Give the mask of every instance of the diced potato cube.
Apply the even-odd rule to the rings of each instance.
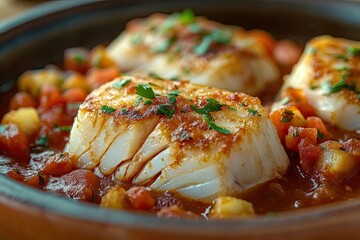
[[[342,150],[338,149],[324,149],[320,155],[319,160],[317,164],[317,169],[322,173],[327,176],[334,177],[340,179],[352,177],[356,170],[356,163],[355,159],[346,152]]]
[[[33,136],[31,135],[36,134],[40,127],[40,118],[38,113],[35,108],[29,107],[25,107],[27,108],[20,108],[16,110],[12,110],[6,114],[4,116],[1,122],[1,124],[7,124],[12,123],[18,126],[18,128],[28,136]]]
[[[90,88],[84,75],[75,73],[73,74],[72,74],[68,77],[65,80],[62,84],[61,88],[63,92],[64,91],[73,88],[80,88],[86,91],[87,92],[89,92]]]
[[[62,80],[62,76],[60,72],[56,70],[52,69],[45,69],[41,70],[27,71],[21,75],[18,81],[18,87],[20,91],[25,91],[29,93],[34,97],[38,97],[38,96],[43,85],[49,84],[51,85],[60,86],[60,84]]]
[[[114,186],[116,187],[113,187],[102,197],[100,205],[102,207],[116,209],[124,209],[129,207],[129,202],[128,198],[127,193],[123,188],[119,186]]]
[[[255,215],[255,212],[251,203],[244,200],[233,197],[226,196],[224,197],[220,197],[215,200],[215,203],[211,210],[209,217],[212,218],[232,218],[247,217]]]

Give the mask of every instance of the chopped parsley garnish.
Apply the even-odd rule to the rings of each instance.
[[[55,128],[58,129],[60,131],[66,132],[70,132],[72,128],[72,126],[59,126]]]
[[[360,47],[349,47],[348,50],[349,53],[354,56],[360,55]]]
[[[3,135],[5,134],[9,127],[9,125],[0,125],[0,134]]]
[[[186,99],[189,101],[190,101],[194,100],[191,98]]]
[[[344,61],[348,61],[349,60],[347,56],[343,54],[334,54],[334,58],[335,57]]]
[[[250,108],[247,110],[251,115],[256,116],[261,116],[258,111],[252,108]]]
[[[330,95],[331,93],[335,93],[340,91],[344,89],[346,89],[354,91],[356,93],[360,93],[358,92],[360,91],[356,90],[354,85],[349,85],[347,82],[348,75],[347,74],[343,74],[341,80],[332,85],[330,81],[325,82],[322,87],[323,91],[325,95]]]
[[[322,139],[324,138],[324,135],[321,131],[317,130],[317,138]]]
[[[204,38],[202,40],[199,45],[197,45],[194,49],[194,53],[198,55],[202,55],[206,54],[208,50],[213,42],[224,44],[228,44],[230,42],[232,34],[230,31],[226,30],[218,29],[214,29],[214,30],[206,34]]]
[[[175,98],[176,95],[169,95],[169,104],[171,105],[175,104],[176,100],[176,96]]]
[[[202,27],[198,24],[197,23],[193,23],[189,25],[188,26],[189,30],[194,33],[200,33],[202,31]]]
[[[203,55],[207,52],[210,47],[212,43],[212,39],[211,38],[207,36],[208,37],[203,38],[202,42],[194,48],[194,53],[198,55]]]
[[[86,62],[86,60],[84,54],[79,53],[75,55],[74,56],[73,58],[77,63],[82,64]]]
[[[140,97],[135,101],[134,106],[136,106],[140,104],[140,103],[143,99],[143,97]]]
[[[145,102],[144,100],[144,105],[148,105],[152,104],[152,101],[150,100],[146,100]]]
[[[41,137],[37,139],[35,143],[37,146],[48,147],[48,140],[47,136],[43,135],[41,136],[39,136]]]
[[[170,106],[171,105],[159,105],[159,107],[156,113],[158,115],[164,115],[168,117],[170,120],[173,116],[175,111],[175,108]]]
[[[286,110],[282,111],[282,117],[280,121],[281,122],[285,122],[285,123],[289,122],[293,119],[294,115],[294,113],[290,110],[284,109]]]
[[[139,33],[137,34],[133,37],[131,39],[131,43],[134,45],[139,45],[142,41],[143,38],[141,34]]]
[[[217,131],[223,134],[230,134],[231,132],[227,129],[223,128],[219,126],[212,120],[207,117],[209,116],[205,116],[205,115],[203,116],[206,122],[211,128],[212,129]]]
[[[280,103],[281,105],[285,105],[290,102],[290,98],[288,97],[284,97],[286,98],[281,99]]]
[[[124,108],[121,110],[121,111],[123,115],[129,114],[128,113],[128,109]]]
[[[168,95],[172,95],[177,96],[181,93],[180,92],[179,90],[174,90],[170,92],[169,91]]]
[[[226,30],[218,29],[214,29],[209,35],[211,39],[215,42],[221,43],[224,44],[228,44],[230,42],[232,34],[230,31]]]
[[[139,96],[147,98],[149,99],[153,99],[155,98],[155,94],[152,88],[149,84],[145,83],[141,83],[135,87],[136,91],[136,94],[141,95]]]
[[[172,44],[176,39],[175,37],[171,37],[164,41],[160,42],[160,44],[156,46],[153,50],[155,53],[163,53],[167,52],[170,47]]]
[[[225,106],[225,104],[222,104],[216,100],[212,98],[209,98],[205,101],[207,101],[207,104],[202,108],[198,108],[194,105],[189,106],[197,113],[206,116],[211,120],[213,121],[214,119],[211,117],[210,112],[213,112],[220,111],[223,106]]]
[[[175,81],[179,81],[180,80],[179,76],[174,76],[169,79],[170,80]]]
[[[124,87],[125,85],[131,81],[131,79],[123,79],[123,80],[115,82],[112,86],[115,88],[119,89]]]
[[[164,79],[157,74],[153,72],[150,72],[148,73],[149,77],[156,79],[162,80]]]
[[[212,129],[224,134],[230,134],[230,131],[224,128],[222,128],[215,124],[215,119],[209,114],[212,112],[220,111],[223,106],[225,106],[225,104],[222,104],[218,101],[212,98],[209,98],[205,101],[207,101],[207,103],[203,108],[199,108],[194,105],[190,105],[191,108],[197,113],[203,115],[204,118],[206,122],[211,128]]]
[[[182,11],[178,17],[179,17],[179,20],[181,24],[186,24],[184,25],[190,24],[194,22],[195,22],[195,16],[192,10],[190,9],[186,9]]]
[[[237,111],[237,109],[231,106],[228,106],[228,109],[233,111]]]
[[[105,113],[110,114],[112,114],[115,110],[116,112],[116,109],[108,106],[106,105],[102,105],[104,106],[101,106],[100,110]]]

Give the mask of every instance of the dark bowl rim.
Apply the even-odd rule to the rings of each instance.
[[[274,216],[259,216],[243,219],[238,219],[216,220],[206,221],[194,219],[169,219],[159,218],[153,215],[124,211],[117,211],[99,208],[97,205],[82,203],[74,200],[61,197],[23,185],[3,175],[0,175],[0,196],[14,202],[25,206],[29,206],[63,216],[93,222],[119,224],[127,227],[158,229],[164,231],[179,231],[183,230],[197,232],[206,230],[209,234],[214,231],[219,232],[229,232],[253,231],[259,229],[267,229],[284,226],[294,226],[303,221],[309,224],[324,218],[336,217],[339,213],[346,213],[356,209],[360,212],[360,199],[356,200],[328,204],[323,206],[290,211]],[[16,16],[0,23],[0,35],[29,22],[70,8],[79,7],[83,7],[90,4],[95,4],[99,1],[93,0],[78,0],[76,1],[54,1],[42,4],[32,9],[27,11],[20,16]],[[293,3],[297,1],[291,0],[275,0],[276,2]],[[359,4],[354,1],[344,1],[350,4]],[[334,0],[326,0],[329,2],[338,2]]]

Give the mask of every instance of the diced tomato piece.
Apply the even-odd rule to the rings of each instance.
[[[68,103],[72,103],[83,102],[85,99],[87,95],[87,92],[81,88],[77,87],[73,88],[71,88],[63,92],[62,96],[64,100]]]
[[[40,104],[39,108],[42,110],[46,110],[56,105],[59,105],[64,103],[64,99],[62,98],[60,90],[56,86],[52,85],[44,85],[41,89],[40,95],[39,100],[40,98]]]
[[[28,140],[26,134],[21,131],[16,125],[10,124],[8,125],[0,125],[0,154],[4,154],[17,160],[17,161],[28,162],[30,159],[30,148]]]
[[[267,32],[262,30],[252,30],[249,32],[251,36],[261,43],[262,43],[265,48],[269,54],[272,54],[276,44],[274,37]]]
[[[41,121],[49,125],[50,126],[65,126],[72,125],[74,118],[73,116],[70,116],[66,114],[66,106],[60,105],[61,106],[57,106],[53,107],[50,109],[45,110],[40,113],[40,117]]]
[[[285,137],[285,139],[286,147],[294,151],[298,151],[298,146],[300,142],[302,139],[306,139],[309,143],[313,144],[317,144],[317,129],[313,128],[308,128],[296,127],[290,126],[288,133]]]
[[[49,157],[49,158],[46,162],[42,170],[42,173],[47,175],[60,176],[66,174],[70,172],[74,169],[73,160],[73,156],[68,153],[60,153]]]
[[[271,112],[269,116],[271,121],[273,122],[277,130],[277,132],[282,143],[285,143],[285,136],[287,135],[289,127],[292,126],[298,127],[302,127],[306,125],[306,121],[305,119],[299,110],[294,106],[289,106],[291,107],[282,108]]]
[[[298,146],[300,158],[300,164],[302,168],[306,173],[310,175],[313,171],[315,165],[319,158],[321,151],[321,147],[312,143],[307,139],[302,139],[299,144]]]
[[[166,207],[162,208],[161,210],[157,212],[157,216],[164,218],[198,218],[198,216],[194,213],[190,211],[187,211],[176,205],[172,205],[174,206]]]
[[[17,92],[12,98],[10,104],[10,109],[14,110],[18,109],[22,107],[31,107],[36,108],[37,104],[35,100],[29,93],[25,92]]]
[[[77,169],[63,176],[59,179],[64,182],[63,191],[65,195],[74,199],[78,199],[84,201],[94,202],[97,198],[100,185],[100,180],[92,171],[83,169]]]
[[[127,191],[128,197],[132,205],[135,209],[144,210],[149,210],[154,207],[155,203],[155,201],[148,190],[147,190],[143,187],[142,187],[137,186],[133,187]]]
[[[276,62],[281,66],[286,68],[288,71],[291,70],[292,66],[296,64],[298,61],[302,53],[302,50],[297,44],[290,40],[286,39],[278,41],[274,48],[273,53],[273,57]]]
[[[352,156],[358,161],[360,161],[360,140],[356,139],[351,139],[341,144],[342,146],[345,150],[347,152]]]
[[[66,70],[70,70],[78,72],[84,74],[88,71],[89,67],[90,59],[90,55],[88,50],[84,48],[70,48],[65,50],[64,57],[64,67]]]
[[[120,75],[120,71],[118,67],[116,66],[112,67],[104,68],[103,69],[95,68],[90,69],[90,70],[87,76],[88,82],[92,90],[107,82],[111,81]]]
[[[304,127],[311,128],[316,128],[318,131],[318,139],[319,141],[323,141],[327,138],[329,134],[327,129],[325,125],[321,119],[318,117],[312,116],[307,118],[307,125]]]
[[[33,187],[40,188],[44,187],[47,183],[48,182],[48,178],[39,174],[38,174],[31,176],[24,179],[24,183],[28,185]]]
[[[48,147],[59,150],[59,151],[63,150],[67,142],[67,138],[68,138],[70,132],[71,126],[60,126],[54,127],[54,125],[44,123],[39,132],[39,134],[37,138],[37,142],[45,142],[45,145],[39,144],[45,147]]]
[[[23,181],[24,179],[24,177],[19,170],[15,169],[9,171],[6,173],[6,177],[7,176],[15,180],[19,181]]]
[[[288,88],[284,93],[282,96],[282,99],[287,98],[288,98],[288,104],[287,102],[286,106],[295,106],[301,112],[304,117],[307,117],[315,115],[315,110],[308,102],[306,98],[303,93],[303,91],[298,89]]]

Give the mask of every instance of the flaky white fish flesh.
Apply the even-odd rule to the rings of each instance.
[[[109,54],[118,64],[123,71],[129,71],[146,74],[152,72],[166,79],[185,79],[191,82],[233,91],[238,91],[253,95],[260,95],[271,84],[278,82],[280,78],[279,70],[274,62],[267,52],[263,44],[251,36],[249,32],[239,27],[228,26],[199,17],[194,18],[193,22],[183,23],[178,15],[154,14],[147,18],[134,20],[130,22],[120,36],[111,43],[107,49]]]
[[[76,156],[78,167],[92,169],[97,167],[104,175],[114,174],[116,179],[162,191],[171,191],[193,199],[211,201],[220,195],[234,195],[284,174],[289,166],[288,158],[280,142],[275,129],[258,99],[241,93],[235,93],[185,82],[162,80],[141,76],[123,76],[93,91],[81,106],[71,132],[68,151]],[[155,95],[151,96],[137,91],[141,84],[151,88]]]
[[[360,42],[353,41],[325,36],[320,36],[311,40],[307,45],[304,53],[292,72],[287,78],[281,92],[283,92],[290,88],[300,89],[309,103],[315,110],[317,115],[326,121],[344,130],[354,131],[360,129]]]

